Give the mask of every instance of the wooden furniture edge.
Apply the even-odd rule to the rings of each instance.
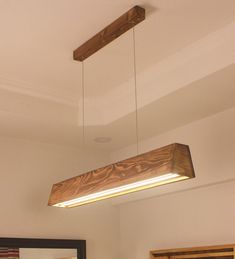
[[[171,249],[155,250],[151,250],[150,253],[150,259],[151,259],[155,258],[154,254],[174,253],[177,252],[184,252],[188,251],[190,252],[204,250],[211,250],[222,249],[233,248],[235,251],[235,244],[223,244],[225,245],[205,246],[193,247],[175,248]]]

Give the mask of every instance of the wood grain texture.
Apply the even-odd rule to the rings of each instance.
[[[171,256],[172,259],[193,259],[209,257],[228,257],[233,256],[233,251],[231,252],[227,252],[221,251],[223,252],[217,252],[203,253],[197,254],[199,253],[194,254],[190,254],[178,255]]]
[[[197,247],[179,248],[168,249],[158,250],[154,250],[150,252],[155,255],[157,257],[165,256],[169,256],[172,254],[188,254],[205,252],[217,251],[215,252],[222,251],[231,251],[234,249],[235,245],[235,244],[228,244],[224,245],[208,246]]]
[[[200,258],[205,258],[212,259],[210,258],[223,259],[233,259],[234,257],[234,251],[235,245],[218,245],[216,246],[197,247],[191,248],[170,249],[168,250],[159,250],[151,251],[150,254],[150,259],[156,258],[161,259],[163,258],[168,259],[184,259],[189,258],[187,259],[193,258],[191,259]]]
[[[144,180],[169,173],[174,173],[191,178],[195,176],[190,153],[188,146],[180,144],[172,144],[128,159],[127,159],[89,172],[53,185],[49,201],[49,206],[94,193],[121,186],[135,182]]]
[[[73,54],[74,60],[81,61],[82,61],[89,57],[96,52],[111,42],[136,25],[145,19],[145,9],[138,6],[135,6],[127,12],[121,16],[90,39],[75,50]]]

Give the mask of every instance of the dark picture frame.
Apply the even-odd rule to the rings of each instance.
[[[86,241],[84,240],[80,240],[60,239],[44,239],[24,238],[7,238],[3,237],[5,238],[0,238],[0,247],[17,248],[41,248],[64,249],[76,249],[77,251],[77,258],[80,259],[86,259]]]

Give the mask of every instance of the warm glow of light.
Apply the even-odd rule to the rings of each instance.
[[[174,173],[170,173],[164,175],[136,182],[118,187],[98,192],[84,196],[78,198],[63,202],[54,205],[52,206],[61,207],[73,207],[82,205],[100,200],[117,196],[133,192],[150,188],[169,183],[186,179],[189,177],[185,176],[182,176],[178,174]]]

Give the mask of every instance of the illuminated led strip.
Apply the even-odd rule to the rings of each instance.
[[[67,201],[53,205],[53,206],[60,207],[71,207],[81,205],[111,197],[117,196],[123,194],[136,191],[137,190],[141,190],[157,186],[158,185],[165,184],[170,182],[175,181],[186,179],[189,177],[185,176],[180,176],[179,174],[171,173],[170,173],[165,175],[159,176],[153,178],[140,181],[129,184],[114,188],[91,194],[81,197]]]

